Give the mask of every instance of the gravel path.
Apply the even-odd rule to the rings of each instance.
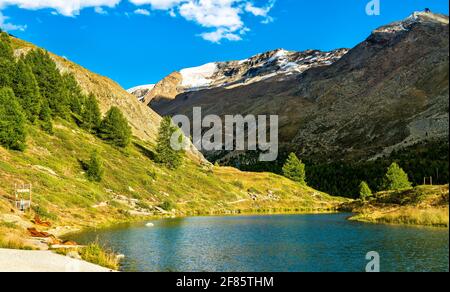
[[[90,263],[60,255],[47,251],[28,251],[18,250],[0,249],[0,272],[111,272],[111,270]]]

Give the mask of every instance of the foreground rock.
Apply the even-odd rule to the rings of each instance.
[[[112,270],[95,265],[87,262],[56,254],[49,251],[28,251],[20,250],[0,249],[0,272],[112,272]]]

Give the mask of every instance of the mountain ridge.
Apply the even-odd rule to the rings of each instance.
[[[220,116],[227,114],[277,114],[280,118],[280,141],[285,151],[293,151],[304,157],[319,157],[327,159],[374,159],[415,143],[434,138],[445,138],[448,133],[448,31],[448,16],[422,12],[416,12],[406,19],[383,26],[373,31],[369,37],[327,66],[315,66],[304,71],[281,78],[277,76],[237,87],[217,87],[195,91],[178,90],[175,96],[162,96],[158,98],[155,91],[149,104],[155,111],[162,115],[184,114],[191,118],[193,107],[201,106],[204,114],[216,114]],[[204,153],[211,159],[218,159],[224,162],[238,153]]]
[[[155,101],[172,99],[179,94],[193,91],[197,91],[222,87],[226,89],[249,84],[275,77],[281,78],[300,73],[312,68],[330,65],[347,53],[348,49],[338,49],[327,52],[316,50],[309,50],[298,52],[281,49],[277,49],[255,55],[243,60],[216,62],[208,63],[197,67],[185,68],[174,72],[164,78],[148,91],[142,91],[140,86],[129,89],[128,92],[134,95],[141,101],[147,104]]]

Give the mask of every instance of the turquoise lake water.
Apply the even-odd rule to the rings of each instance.
[[[379,253],[381,271],[449,271],[449,229],[444,229],[364,224],[346,220],[349,214],[321,215],[240,216],[236,217],[199,217],[155,220],[152,227],[146,227],[146,223],[123,226],[99,231],[92,231],[70,237],[81,243],[98,240],[126,256],[122,264],[123,271],[232,272],[281,272],[350,271],[363,272],[368,262],[365,257],[368,252],[375,251]]]

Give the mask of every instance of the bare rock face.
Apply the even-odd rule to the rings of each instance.
[[[280,116],[280,148],[285,151],[293,151],[310,158],[330,161],[343,159],[358,160],[372,159],[409,145],[428,139],[443,139],[448,141],[449,101],[448,73],[449,69],[449,40],[448,16],[426,13],[415,13],[405,20],[384,26],[376,30],[365,40],[351,50],[294,52],[279,50],[263,54],[241,61],[208,64],[204,66],[180,71],[181,79],[177,84],[178,95],[152,102],[150,106],[161,115],[185,114],[192,117],[192,107],[201,106],[204,115],[215,114],[222,116],[229,114],[275,114]],[[214,159],[221,158],[214,153]],[[229,153],[221,157],[226,159]]]
[[[179,72],[174,72],[162,80],[152,88],[148,88],[148,86],[139,86],[128,90],[128,92],[134,95],[141,101],[152,106],[156,106],[161,103],[166,104],[180,94],[188,92],[194,92],[207,89],[220,88],[232,88],[245,85],[276,77],[281,78],[301,73],[309,69],[324,66],[330,65],[342,57],[349,50],[341,49],[330,52],[323,52],[315,50],[310,50],[303,52],[293,52],[280,49],[257,55],[245,60],[225,62],[210,63],[197,67],[184,69]]]
[[[141,98],[144,104],[150,104],[154,100],[158,101],[161,100],[171,100],[173,99],[182,92],[178,89],[181,83],[182,78],[180,72],[174,72],[166,77],[155,85],[153,89],[149,91]]]

